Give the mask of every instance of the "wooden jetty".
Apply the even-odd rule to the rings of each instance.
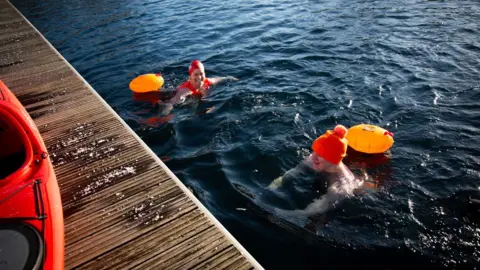
[[[53,163],[61,191],[65,226],[65,269],[263,269],[254,259],[225,229],[111,108],[15,7],[5,0],[0,0],[0,78],[17,96],[35,121],[43,137]]]

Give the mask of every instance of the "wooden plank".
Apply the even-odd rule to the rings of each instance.
[[[199,264],[199,267],[195,266],[191,269],[222,269],[232,261],[232,260],[237,258],[241,256],[239,252],[234,249],[228,249],[224,252],[220,253],[215,257],[208,261],[204,263]]]
[[[26,69],[22,69],[19,67],[22,63],[22,59],[13,61],[18,63],[13,66],[10,66],[2,68],[2,80],[9,85],[15,85],[15,94],[20,96],[26,93],[34,95],[37,94],[31,89],[33,88],[37,89],[47,84],[54,83],[62,85],[63,88],[69,89],[82,86],[77,83],[73,84],[67,83],[73,81],[76,77],[75,73],[67,66],[62,65],[55,69],[49,70],[45,70],[40,74],[36,74],[20,76],[19,75],[24,73]],[[23,51],[23,47],[18,50]]]
[[[181,196],[181,190],[173,186],[169,189],[165,190],[159,188],[140,193],[119,202],[117,204],[104,207],[101,211],[92,211],[86,210],[89,214],[87,218],[77,220],[75,223],[69,221],[65,237],[70,246],[74,244],[85,236],[95,233],[104,229],[108,229],[112,231],[112,228],[118,226],[123,222],[136,220],[138,217],[142,217],[149,213],[154,212],[161,214],[166,211],[172,208],[172,200],[179,200],[184,201],[185,197]],[[93,231],[91,227],[92,222],[97,223]],[[155,207],[150,207],[155,204]]]
[[[242,265],[238,266],[237,270],[250,270],[254,269],[251,265],[251,264],[246,261],[244,261]]]
[[[34,80],[44,80],[44,75],[50,73],[59,73],[60,70],[68,68],[60,64],[64,61],[48,53],[50,48],[46,46],[35,46],[33,51],[26,54],[10,53],[6,53],[0,62],[0,66],[5,69],[3,76],[5,80],[9,79],[13,79],[21,80],[28,83],[30,87],[35,87],[35,84],[30,84]],[[35,38],[35,36],[31,36],[31,38]],[[25,50],[24,46],[21,50]],[[18,40],[23,37],[18,37]]]
[[[113,267],[117,269],[129,269],[143,263],[151,258],[165,253],[179,243],[189,240],[193,236],[200,232],[212,227],[207,218],[198,210],[194,210],[179,218],[177,222],[173,222],[167,223],[162,227],[151,231],[143,237],[137,238],[123,246],[117,249],[110,254],[101,256],[80,267],[82,269],[89,269],[94,266],[97,269],[110,269]],[[138,256],[139,253],[145,256]]]
[[[61,191],[65,226],[65,268],[94,269],[196,269],[234,267],[241,269],[251,267],[262,268],[213,217],[168,169],[161,161],[58,53],[6,0],[0,0],[0,79],[6,83],[25,107],[37,125],[47,147]]]
[[[228,266],[225,268],[230,269],[234,269],[236,270],[244,268],[249,264],[242,258],[241,258],[238,259]]]
[[[239,257],[234,257],[234,258],[226,262],[226,264],[223,264],[221,267],[221,269],[229,269],[236,270],[245,262],[242,256],[237,256]]]
[[[73,245],[66,248],[66,268],[74,267],[82,264],[116,248],[138,237],[158,224],[153,222],[154,226],[145,226],[144,221],[155,220],[156,214],[147,216],[143,219],[138,221],[124,220],[119,224],[114,227],[113,226],[96,234],[91,235],[88,237],[77,242]],[[165,217],[159,222],[162,224],[168,221],[173,220],[195,208],[193,204],[184,198],[178,196],[176,200],[172,200],[168,208],[166,206],[161,214]],[[183,211],[178,211],[179,207],[185,210]]]
[[[229,266],[236,262],[240,260],[242,260],[242,258],[241,254],[235,254],[222,262],[218,264],[213,268],[211,269],[234,269]]]
[[[64,204],[65,219],[68,219],[68,225],[75,225],[77,221],[85,218],[82,212],[106,211],[107,207],[114,206],[118,208],[125,208],[125,201],[131,200],[131,197],[137,194],[144,193],[151,196],[149,192],[156,186],[158,186],[163,190],[170,190],[174,185],[167,177],[157,178],[159,175],[154,171],[147,171],[135,177],[106,189],[96,192],[90,196],[76,199],[68,204]],[[140,184],[138,180],[146,181]],[[75,211],[71,209],[75,207]]]
[[[70,175],[72,178],[67,179],[67,182],[61,182],[62,185],[66,190],[73,185],[73,187],[83,185],[82,181],[92,182],[93,178],[98,177],[98,171],[92,172],[89,174],[83,171],[92,163],[99,165],[102,171],[109,170],[110,168],[125,166],[131,166],[138,167],[131,164],[133,160],[144,160],[145,153],[134,152],[136,146],[132,138],[118,137],[112,137],[104,137],[101,139],[109,138],[113,138],[114,141],[101,146],[82,145],[78,145],[79,147],[72,151],[62,152],[52,152],[52,159],[56,160],[55,167],[59,167],[57,174],[61,176],[65,174]],[[85,166],[83,170],[78,170],[78,166]],[[72,176],[72,171],[79,172],[73,175]],[[101,159],[101,165],[97,163]],[[134,168],[135,172],[139,169]]]
[[[192,249],[199,245],[202,245],[202,243],[207,241],[210,239],[215,238],[215,240],[219,237],[218,233],[214,227],[209,227],[209,228],[196,234],[193,238],[188,241],[184,241],[180,243],[175,246],[167,253],[161,254],[152,258],[148,261],[131,269],[165,269],[169,265],[168,262],[175,261],[176,258],[182,256],[182,253],[186,252],[190,249]]]
[[[20,37],[33,32],[29,25],[24,23],[20,24],[14,23],[8,23],[7,24],[5,20],[2,20],[3,28],[1,33],[0,34],[0,42],[5,41],[3,40],[11,39],[15,41]],[[0,18],[4,16],[6,15],[1,16],[0,14]]]
[[[226,241],[222,235],[218,234],[219,237],[215,240],[210,239],[202,245],[197,246],[193,249],[189,249],[182,255],[185,259],[178,260],[171,264],[167,262],[165,266],[171,267],[173,269],[188,269],[204,261],[214,257],[218,252],[219,250],[223,250],[232,245]],[[232,253],[235,251],[231,251]]]
[[[17,51],[21,49],[24,50],[30,50],[38,46],[44,45],[43,44],[42,40],[36,39],[30,39],[22,42],[12,42],[4,41],[0,40],[0,52],[3,54],[10,54]],[[0,27],[4,27],[5,25],[0,22]],[[24,24],[24,21],[20,21],[21,24]],[[4,43],[3,45],[1,44]]]

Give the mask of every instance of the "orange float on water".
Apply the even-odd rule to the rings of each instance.
[[[137,77],[130,82],[129,87],[133,92],[140,93],[145,93],[155,91],[159,91],[160,89],[163,85],[164,84],[164,80],[161,74],[145,74]]]
[[[348,141],[348,145],[355,150],[359,152],[370,154],[375,154],[382,153],[386,151],[391,148],[394,142],[392,133],[380,127],[372,125],[365,124],[361,124],[352,127],[349,129],[346,137]]]

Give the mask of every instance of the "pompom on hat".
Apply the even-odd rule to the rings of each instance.
[[[338,125],[332,130],[328,130],[322,135],[316,139],[312,145],[313,151],[324,159],[331,163],[336,165],[340,164],[342,160],[346,155],[348,145],[348,141],[345,137],[347,133],[347,129],[342,125]]]
[[[203,72],[204,68],[204,67],[202,63],[198,60],[193,60],[190,65],[189,70],[189,75],[190,75],[197,69],[201,69]]]

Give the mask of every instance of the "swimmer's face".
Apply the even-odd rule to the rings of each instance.
[[[199,69],[196,69],[191,73],[190,78],[190,82],[195,89],[199,89],[203,86],[203,82],[205,79],[205,72],[203,66]]]
[[[330,163],[314,152],[315,153],[312,153],[311,159],[313,164],[312,165],[313,169],[314,169],[317,171],[324,171],[328,169],[329,166],[330,168]]]

